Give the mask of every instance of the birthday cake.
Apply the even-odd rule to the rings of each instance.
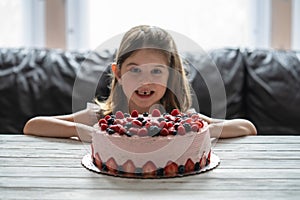
[[[197,113],[191,114],[184,114],[175,109],[170,114],[166,113],[162,115],[159,110],[154,109],[151,114],[145,113],[141,115],[137,111],[133,111],[131,114],[123,113],[120,110],[113,115],[108,115],[103,118],[94,126],[96,130],[93,135],[91,147],[92,151],[92,160],[94,164],[100,172],[116,176],[149,178],[172,177],[194,173],[202,169],[210,163],[211,149],[211,143],[209,131],[207,123],[201,119]]]

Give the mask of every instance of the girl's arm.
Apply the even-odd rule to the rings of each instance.
[[[83,141],[91,141],[91,137],[93,130],[92,125],[96,122],[90,119],[89,110],[85,109],[87,110],[80,111],[76,113],[68,115],[55,116],[51,116],[35,117],[29,120],[25,125],[23,130],[24,134],[31,135],[50,137],[59,137],[64,138],[77,137]]]
[[[254,125],[250,121],[243,119],[236,119],[226,120],[210,118],[204,115],[200,114],[201,118],[208,122],[210,131],[211,137],[216,138],[229,138],[242,136],[251,135],[256,135],[257,131]]]

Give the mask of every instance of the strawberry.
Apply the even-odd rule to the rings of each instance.
[[[186,131],[183,125],[179,125],[177,129],[177,133],[180,135],[185,135],[186,133]]]
[[[126,129],[123,127],[120,128],[118,133],[121,135],[125,134],[126,133]]]
[[[189,158],[186,162],[185,165],[185,172],[190,172],[194,171],[195,165],[193,161]]]
[[[115,132],[119,132],[119,131],[122,126],[119,124],[114,124],[116,125],[111,125],[110,128],[111,129],[115,131]]]
[[[158,109],[154,109],[152,112],[152,117],[160,117],[161,113]]]
[[[170,114],[173,116],[176,116],[180,114],[179,110],[177,109],[173,109]]]
[[[157,167],[155,165],[152,161],[148,161],[147,164],[146,162],[142,168],[143,173],[145,177],[154,177],[156,175],[156,171]]]
[[[116,119],[123,119],[124,117],[124,115],[122,111],[118,111],[115,113]]]
[[[95,163],[98,168],[98,169],[102,170],[102,162],[98,153],[98,151],[95,155]]]
[[[148,121],[145,123],[145,126],[148,130],[152,124],[150,124],[152,123]]]
[[[112,156],[110,159],[108,159],[107,163],[106,161],[106,166],[109,172],[115,174],[117,170],[118,166],[116,162]]]
[[[175,162],[169,161],[165,167],[164,170],[164,174],[167,176],[175,176],[178,172],[178,166]]]
[[[211,149],[208,154],[207,159],[208,165],[210,163],[211,157]]]
[[[200,167],[201,169],[205,167],[206,165],[206,160],[205,151],[202,156],[202,159],[201,157],[199,164],[200,162]]]
[[[193,124],[191,127],[192,131],[194,132],[198,132],[199,128],[197,124]]]
[[[141,121],[134,119],[132,122],[132,124],[133,126],[138,128],[141,127],[143,126],[141,125],[143,125]]]
[[[161,129],[163,128],[167,128],[167,122],[166,121],[162,121],[160,122],[158,127]]]
[[[148,130],[146,128],[142,128],[138,130],[137,135],[141,137],[147,136],[148,134]]]
[[[134,118],[138,117],[138,111],[137,110],[133,110],[131,113],[131,117],[136,117]]]
[[[93,143],[92,145],[91,143],[91,156],[93,160],[94,152]]]
[[[196,121],[192,123],[192,125],[196,125],[200,128],[204,127],[203,126],[203,122],[201,121]]]
[[[136,169],[136,168],[134,164],[131,160],[127,160],[122,166],[124,172],[130,174],[134,174]]]

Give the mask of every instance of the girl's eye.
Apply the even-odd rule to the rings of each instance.
[[[162,70],[160,69],[154,69],[150,72],[153,74],[162,74]]]
[[[136,67],[131,67],[129,71],[134,73],[138,73],[141,72],[141,69],[140,69]]]

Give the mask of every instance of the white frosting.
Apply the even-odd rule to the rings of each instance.
[[[151,161],[158,167],[165,167],[168,161],[176,162],[179,165],[184,165],[189,157],[194,163],[199,162],[205,152],[206,159],[211,148],[211,144],[209,130],[206,123],[205,126],[199,130],[202,132],[194,133],[189,133],[182,135],[157,136],[153,137],[148,136],[144,137],[135,136],[129,137],[125,135],[121,136],[117,134],[110,135],[98,128],[93,135],[92,143],[94,150],[94,154],[98,153],[102,162],[106,162],[109,158],[113,157],[118,165],[122,165],[128,160],[132,160],[136,167],[142,167],[147,161]],[[96,128],[99,125],[95,125]]]

